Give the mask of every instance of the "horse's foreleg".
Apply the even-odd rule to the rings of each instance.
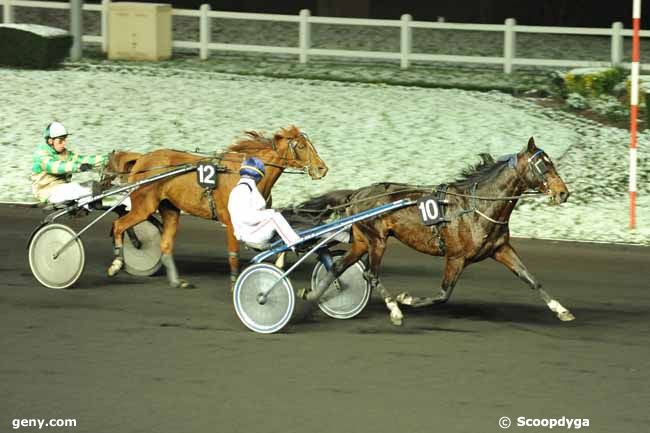
[[[161,214],[163,225],[163,230],[161,236],[160,248],[162,253],[161,261],[165,268],[169,283],[172,288],[192,288],[195,286],[184,280],[180,280],[173,256],[173,248],[178,227],[180,215],[180,211],[174,207],[160,205],[159,210]]]
[[[226,232],[228,255],[228,259],[230,270],[230,283],[231,281],[230,289],[232,293],[235,283],[238,277],[240,264],[239,259],[239,251],[240,247],[239,243],[234,234],[234,230],[231,224],[226,226]]]
[[[400,293],[396,298],[399,303],[414,307],[422,307],[447,302],[451,296],[454,288],[465,266],[465,262],[464,258],[455,258],[445,257],[445,266],[443,278],[440,291],[438,296],[428,297],[415,297],[410,295],[406,292]]]
[[[509,244],[505,244],[494,253],[493,258],[504,265],[522,280],[528,284],[533,290],[537,291],[540,296],[546,303],[550,310],[554,312],[561,321],[570,321],[575,319],[572,313],[564,307],[556,300],[551,297],[548,293],[543,290],[541,284],[536,281],[522,262],[515,250]]]

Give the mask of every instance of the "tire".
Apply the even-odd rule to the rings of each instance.
[[[30,266],[32,273],[39,282],[46,287],[54,289],[65,289],[74,284],[82,274],[85,263],[85,251],[80,238],[76,238],[76,232],[65,225],[53,223],[43,226],[35,232],[29,243],[28,256]],[[54,254],[67,244],[70,243],[55,259]]]
[[[338,287],[336,282],[331,285],[325,292],[319,301],[318,305],[321,311],[330,317],[337,319],[349,319],[358,315],[366,307],[371,295],[371,290],[369,285],[364,276],[366,268],[362,261],[358,261],[348,268],[338,279]],[[315,265],[311,279],[312,290],[315,290],[318,284],[328,272],[320,261]],[[332,255],[335,262],[342,259],[344,251],[333,251]]]
[[[259,263],[247,267],[237,279],[233,292],[233,300],[236,313],[243,324],[254,332],[263,333],[273,333],[279,331],[291,320],[295,305],[295,296],[292,285],[288,278],[281,279],[283,271],[273,265],[266,263]],[[263,291],[271,289],[264,300],[260,302],[260,295]]]
[[[133,227],[137,237],[141,243],[141,248],[135,248],[128,234],[124,234],[123,250],[124,256],[124,270],[131,275],[138,276],[150,276],[159,271],[162,266],[162,253],[160,249],[161,233],[161,225],[156,219],[154,224],[151,219],[142,222]]]

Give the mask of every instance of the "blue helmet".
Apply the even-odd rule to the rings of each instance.
[[[258,182],[262,179],[265,174],[265,167],[263,162],[259,158],[255,157],[249,157],[244,160],[240,168],[239,172],[241,176],[247,176],[253,179]]]

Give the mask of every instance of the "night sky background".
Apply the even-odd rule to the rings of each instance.
[[[197,8],[203,3],[210,3],[213,10],[290,14],[297,14],[300,9],[309,9],[313,15],[386,19],[398,19],[403,13],[410,13],[415,20],[435,21],[439,15],[449,22],[502,24],[506,18],[512,17],[516,19],[518,24],[527,25],[575,26],[584,27],[609,27],[614,21],[622,21],[625,28],[631,28],[632,0],[427,0],[401,0],[397,1],[363,0],[284,0],[280,1],[266,0],[182,0],[162,1],[151,0],[152,2],[169,3],[178,8]],[[642,9],[642,28],[648,28],[650,23],[650,8],[646,14]],[[646,0],[646,4],[650,7],[650,0]]]

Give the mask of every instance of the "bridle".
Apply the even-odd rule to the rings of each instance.
[[[281,168],[295,168],[297,171],[285,171],[285,173],[292,174],[308,174],[313,161],[312,159],[316,151],[311,141],[305,132],[300,132],[297,136],[290,139],[288,139],[288,145],[286,150],[284,156],[280,155],[274,141],[273,144],[273,148],[278,154],[283,161],[283,165],[277,165]],[[299,138],[302,138],[309,148],[309,157],[307,161],[302,161],[298,159],[298,155],[296,149],[299,143]],[[289,163],[291,162],[295,163],[299,167],[292,167]],[[268,165],[274,165],[272,164],[267,164]]]
[[[550,170],[543,157],[544,152],[542,149],[538,149],[532,156],[528,158],[528,167],[532,172],[535,177],[541,184],[541,192],[544,193],[548,192],[549,188],[547,178],[546,180],[546,175]]]

